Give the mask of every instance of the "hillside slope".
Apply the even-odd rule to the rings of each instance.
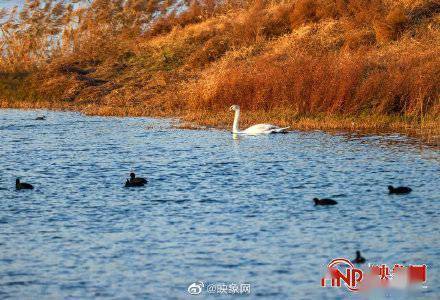
[[[298,0],[294,1],[252,2],[238,5],[234,2],[195,2],[182,13],[166,14],[151,21],[149,29],[141,34],[121,31],[116,32],[107,26],[81,28],[81,38],[74,39],[75,46],[58,52],[35,64],[22,64],[23,60],[2,60],[0,78],[0,98],[2,107],[67,107],[80,109],[93,114],[117,115],[178,116],[186,120],[212,126],[223,127],[231,125],[231,116],[226,109],[232,104],[240,104],[246,112],[244,124],[263,120],[300,128],[312,128],[417,129],[437,136],[440,130],[440,0],[396,1],[376,0]]]

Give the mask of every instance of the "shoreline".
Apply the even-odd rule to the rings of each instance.
[[[418,139],[423,144],[436,147],[440,146],[440,118],[427,118],[421,123],[404,117],[380,115],[356,116],[332,116],[324,115],[296,116],[293,112],[283,109],[276,109],[270,112],[264,111],[243,111],[239,127],[244,128],[253,124],[265,122],[272,123],[284,127],[290,126],[290,130],[310,131],[319,130],[331,133],[340,132],[373,135],[391,134],[395,133]],[[162,118],[174,118],[180,121],[175,127],[181,129],[202,129],[213,128],[226,130],[232,126],[233,115],[227,108],[223,111],[217,111],[155,110],[153,106],[114,106],[92,103],[75,103],[42,101],[30,102],[13,102],[0,100],[0,109],[43,109],[59,111],[75,111],[91,116],[145,117]]]

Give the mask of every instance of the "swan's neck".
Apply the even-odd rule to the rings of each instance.
[[[234,119],[232,132],[234,133],[238,133],[239,131],[239,122],[240,110],[236,110],[235,113]]]

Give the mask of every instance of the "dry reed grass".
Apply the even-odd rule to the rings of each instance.
[[[69,7],[68,2],[56,8],[57,1],[49,1],[52,5],[46,11],[31,0],[26,14],[2,25],[0,72],[0,98],[2,107],[48,107],[62,109],[78,109],[90,114],[147,116],[178,116],[189,122],[224,128],[230,127],[231,117],[225,110],[232,104],[240,104],[247,113],[242,125],[265,120],[301,129],[396,130],[407,132],[425,132],[438,137],[440,107],[440,0],[349,0],[248,1],[199,1],[181,9],[182,13],[156,6],[146,8],[145,1],[134,1],[126,7],[119,7],[116,0],[100,0],[79,8]],[[38,14],[47,15],[46,24],[35,21]]]

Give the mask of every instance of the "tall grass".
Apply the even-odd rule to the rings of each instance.
[[[227,1],[205,0],[191,2],[138,0],[125,2],[116,0],[74,1],[46,1],[28,0],[22,11],[1,12],[0,61],[0,97],[8,99],[8,103],[17,102],[48,101],[100,107],[99,111],[136,114],[185,114],[192,120],[195,113],[212,120],[233,103],[242,105],[246,110],[261,113],[287,124],[304,117],[341,116],[353,117],[388,116],[420,123],[426,119],[437,120],[440,116],[440,0],[341,0]]]

